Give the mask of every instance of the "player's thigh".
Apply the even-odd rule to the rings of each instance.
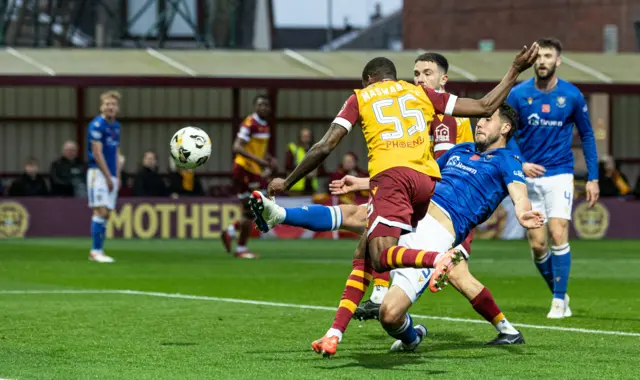
[[[112,195],[108,188],[106,179],[100,170],[95,168],[90,168],[87,173],[88,204],[94,211],[94,215],[98,215],[105,218],[108,214],[108,210],[112,202]]]
[[[531,203],[532,210],[536,210],[541,212],[546,218],[546,213],[547,207],[545,199],[545,195],[541,183],[542,178],[526,178],[526,182],[528,197]]]
[[[379,316],[381,324],[386,327],[394,327],[401,324],[404,316],[411,306],[412,302],[404,290],[403,290],[398,286],[392,286],[383,299],[380,309],[380,314]]]
[[[548,219],[555,218],[569,220],[571,220],[571,216],[574,191],[573,174],[563,174],[554,176],[542,178],[541,184],[543,188],[546,206],[545,214]]]
[[[549,234],[552,246],[558,247],[567,243],[569,236],[569,220],[560,218],[550,218],[548,222],[548,226]]]
[[[367,205],[348,205],[342,204],[338,206],[341,212],[342,216],[342,224],[341,228],[357,234],[362,234],[366,228],[367,210]]]

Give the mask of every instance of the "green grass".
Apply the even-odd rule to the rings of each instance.
[[[323,335],[333,319],[333,311],[237,303],[212,299],[184,299],[113,293],[95,294],[6,294],[7,290],[123,289],[324,306],[336,306],[348,274],[355,241],[253,241],[251,247],[263,257],[257,261],[237,261],[220,252],[218,241],[107,241],[107,251],[119,261],[112,265],[87,262],[87,239],[0,240],[0,307],[0,378],[29,379],[402,379],[441,374],[453,379],[531,379],[639,378],[634,363],[640,351],[640,337],[521,327],[528,344],[515,347],[486,347],[481,344],[496,334],[489,324],[415,318],[429,327],[430,335],[415,354],[388,354],[392,341],[375,322],[352,322],[335,358],[326,361],[311,351],[310,342]],[[570,288],[574,317],[557,322],[545,319],[552,298],[530,260],[526,242],[476,241],[470,266],[473,273],[491,290],[507,317],[514,323],[640,333],[640,303],[640,241],[572,241],[573,264]],[[451,288],[437,294],[425,294],[411,311],[419,315],[479,319],[467,301]]]

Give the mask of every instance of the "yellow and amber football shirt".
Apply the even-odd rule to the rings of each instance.
[[[255,113],[246,117],[242,123],[238,132],[237,137],[246,142],[245,149],[247,152],[260,158],[264,158],[267,150],[270,137],[270,126]],[[238,154],[236,154],[234,162],[249,172],[260,175],[262,172],[262,167],[255,161]]]
[[[434,155],[436,159],[442,155],[448,150],[457,144],[474,141],[470,120],[467,118],[459,118],[441,114],[435,115],[435,118],[431,125],[431,133],[430,133],[433,144]]]
[[[438,93],[431,89],[401,81],[386,80],[372,84],[361,90],[354,90],[355,94],[348,99],[334,121],[348,130],[359,120],[368,149],[369,169],[369,176],[373,177],[382,171],[395,167],[407,167],[436,178],[440,178],[440,171],[432,153],[430,137],[431,124],[436,113],[451,114],[458,97],[447,93]]]

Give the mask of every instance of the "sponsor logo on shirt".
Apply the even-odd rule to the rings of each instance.
[[[468,172],[472,174],[476,174],[477,170],[468,166],[464,165],[461,161],[460,163],[460,157],[458,156],[453,156],[451,157],[450,157],[446,164],[446,166],[452,166]]]
[[[450,140],[450,132],[448,127],[444,124],[439,124],[435,129],[435,141],[436,143],[441,142],[449,142]]]
[[[527,119],[528,120],[528,124],[532,126],[540,126],[559,127],[563,126],[563,122],[558,120],[549,120],[542,118],[536,113],[529,115]]]

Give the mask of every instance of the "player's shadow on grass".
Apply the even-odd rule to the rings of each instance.
[[[421,368],[401,368],[407,365],[420,365],[421,367],[426,364],[426,360],[421,356],[419,352],[415,353],[407,353],[391,354],[388,352],[374,354],[370,353],[355,353],[348,355],[341,355],[340,358],[355,360],[347,363],[334,366],[320,365],[314,367],[326,370],[340,370],[346,368],[360,368],[380,370],[393,370],[400,371],[417,372],[434,375],[439,375],[449,373],[444,370],[425,370]]]

